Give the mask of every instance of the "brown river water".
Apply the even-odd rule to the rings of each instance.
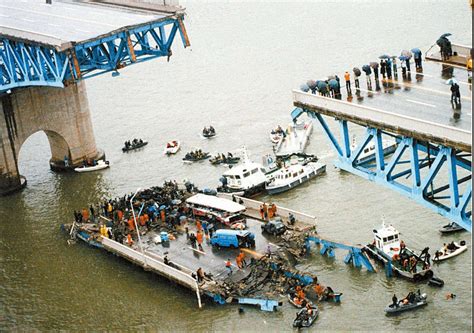
[[[402,49],[418,47],[426,51],[442,33],[451,32],[453,42],[471,44],[471,10],[467,1],[351,1],[284,3],[188,2],[186,24],[192,46],[185,50],[176,38],[171,62],[161,59],[123,69],[120,76],[113,78],[108,74],[86,81],[97,143],[106,153],[112,167],[104,172],[85,174],[57,174],[48,169],[49,145],[43,132],[32,135],[20,152],[21,173],[28,178],[28,187],[22,192],[0,199],[0,331],[64,330],[77,331],[290,331],[295,309],[285,302],[280,311],[269,314],[250,307],[241,315],[235,306],[218,306],[208,300],[200,311],[193,294],[114,256],[81,244],[68,245],[59,225],[72,220],[72,211],[108,196],[118,196],[142,187],[160,184],[166,179],[190,179],[200,186],[216,186],[224,167],[212,167],[207,163],[184,165],[181,160],[183,153],[197,147],[212,152],[224,152],[246,146],[256,160],[271,149],[268,134],[272,127],[289,122],[292,108],[291,91],[307,79],[321,77],[367,63],[383,53],[396,54]],[[385,277],[383,271],[372,273],[344,265],[344,251],[336,251],[336,259],[323,258],[316,251],[298,267],[313,273],[344,294],[341,305],[323,304],[319,318],[311,331],[472,331],[471,246],[469,251],[435,268],[446,284],[442,290]],[[405,242],[418,251],[428,245],[433,251],[448,240],[470,239],[468,232],[444,237],[436,230],[448,221],[444,218],[396,193],[332,166],[335,156],[317,123],[307,151],[318,155],[328,165],[326,174],[299,188],[273,198],[276,203],[317,216],[319,234],[354,245],[370,242],[372,228],[380,224],[382,215],[399,229]],[[410,289],[419,288],[428,294],[429,305],[423,309],[391,318],[384,315],[383,309],[390,301],[393,293],[406,294]],[[151,142],[144,150],[124,155],[120,149],[125,139],[141,137]],[[174,137],[184,142],[180,155],[168,158],[162,155],[163,145]],[[199,135],[201,128],[212,123],[219,133],[215,140],[203,141]],[[459,297],[448,301],[444,295],[454,292]]]

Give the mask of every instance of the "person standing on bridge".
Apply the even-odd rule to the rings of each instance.
[[[460,93],[460,89],[459,85],[455,82],[454,81],[450,88],[451,90],[451,103],[453,103],[453,106],[457,108],[460,103],[461,103],[460,98],[461,98]]]
[[[347,94],[350,95],[352,94],[351,88],[350,75],[350,74],[347,70],[344,75],[344,77],[346,85]]]

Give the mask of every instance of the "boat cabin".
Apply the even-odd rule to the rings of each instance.
[[[374,244],[378,249],[387,254],[391,257],[400,251],[400,245],[399,232],[391,225],[387,226],[383,225],[380,229],[373,229],[374,239]]]
[[[187,206],[193,210],[193,216],[206,217],[210,219],[216,219],[223,224],[230,225],[238,222],[245,223],[245,218],[242,214],[246,211],[246,207],[230,200],[224,198],[220,198],[215,196],[199,193],[186,200]]]
[[[223,174],[227,181],[227,185],[229,188],[240,189],[247,189],[252,187],[266,182],[267,178],[265,175],[265,169],[260,165],[256,163],[250,162],[246,162],[242,164],[234,167],[230,169]]]

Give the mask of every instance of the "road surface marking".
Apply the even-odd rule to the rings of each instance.
[[[428,106],[434,108],[436,108],[436,105],[431,104],[422,102],[409,99],[406,99],[406,101],[417,104]]]
[[[449,92],[441,91],[434,89],[427,88],[418,86],[419,85],[414,85],[410,83],[404,82],[400,82],[392,80],[386,80],[386,82],[390,82],[396,84],[397,84],[411,88],[428,91],[437,93],[438,94],[446,95],[447,96],[451,96],[451,93]],[[468,101],[471,101],[471,98],[463,96],[460,98]]]

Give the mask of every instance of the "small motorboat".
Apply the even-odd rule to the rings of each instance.
[[[303,308],[308,303],[312,304],[309,300],[305,298],[302,302],[302,304],[298,304],[294,301],[295,295],[294,293],[289,293],[287,296],[289,303],[296,307],[297,308]]]
[[[240,160],[240,157],[234,157],[232,154],[228,153],[227,156],[224,154],[218,154],[210,159],[210,163],[214,165],[225,164],[229,165],[233,164],[237,164]]]
[[[278,144],[286,135],[284,131],[279,124],[276,128],[271,131],[270,135],[270,139],[273,144]]]
[[[444,280],[441,279],[441,278],[433,276],[428,282],[428,285],[436,287],[443,287],[444,285]]]
[[[85,165],[80,167],[76,167],[74,170],[74,171],[82,173],[83,172],[89,172],[96,171],[108,168],[109,166],[109,161],[100,160],[94,165]]]
[[[442,247],[440,250],[436,251],[433,260],[434,262],[438,262],[443,261],[456,256],[467,250],[467,246],[465,241],[461,241],[459,244],[456,242],[451,242],[451,243],[447,245]]]
[[[126,152],[138,149],[143,147],[147,145],[149,143],[146,141],[144,141],[140,139],[141,140],[135,141],[134,140],[131,144],[128,140],[127,143],[122,149],[123,152]]]
[[[293,322],[293,327],[298,328],[306,327],[310,327],[314,322],[317,318],[319,314],[319,310],[317,306],[313,305],[312,306],[312,314],[310,315],[309,316],[306,307],[301,309],[297,314],[297,316]]]
[[[214,128],[211,126],[210,125],[208,129],[208,127],[204,127],[203,131],[202,132],[202,136],[205,138],[211,138],[216,136],[216,132]]]
[[[271,195],[281,193],[287,191],[312,179],[319,175],[323,174],[326,170],[326,165],[316,161],[317,160],[300,164],[297,160],[288,167],[284,167],[274,172],[273,177],[265,186],[266,191]]]
[[[206,152],[196,151],[192,152],[187,153],[183,159],[183,161],[188,162],[194,162],[204,160],[209,158],[210,156],[210,154]]]
[[[461,231],[462,231],[466,230],[454,222],[453,222],[446,225],[445,225],[440,229],[438,230],[442,233],[451,233]]]
[[[180,147],[180,141],[176,140],[174,140],[167,143],[165,148],[164,150],[164,154],[167,155],[175,154],[179,151]]]
[[[323,296],[325,297],[323,297],[321,300],[324,301],[333,301],[331,302],[339,303],[341,300],[341,296],[342,298],[343,293],[339,293],[333,292]]]
[[[415,298],[413,302],[409,302],[405,304],[401,301],[396,305],[391,304],[385,308],[385,311],[387,315],[393,314],[397,314],[401,312],[412,310],[427,305],[427,295],[424,293],[420,295],[415,294]]]
[[[275,155],[278,157],[284,157],[289,156],[293,154],[299,154],[304,153],[304,150],[309,140],[313,127],[312,121],[308,120],[308,121],[301,123],[290,123],[287,128],[285,132],[287,133],[277,144],[274,149]]]

